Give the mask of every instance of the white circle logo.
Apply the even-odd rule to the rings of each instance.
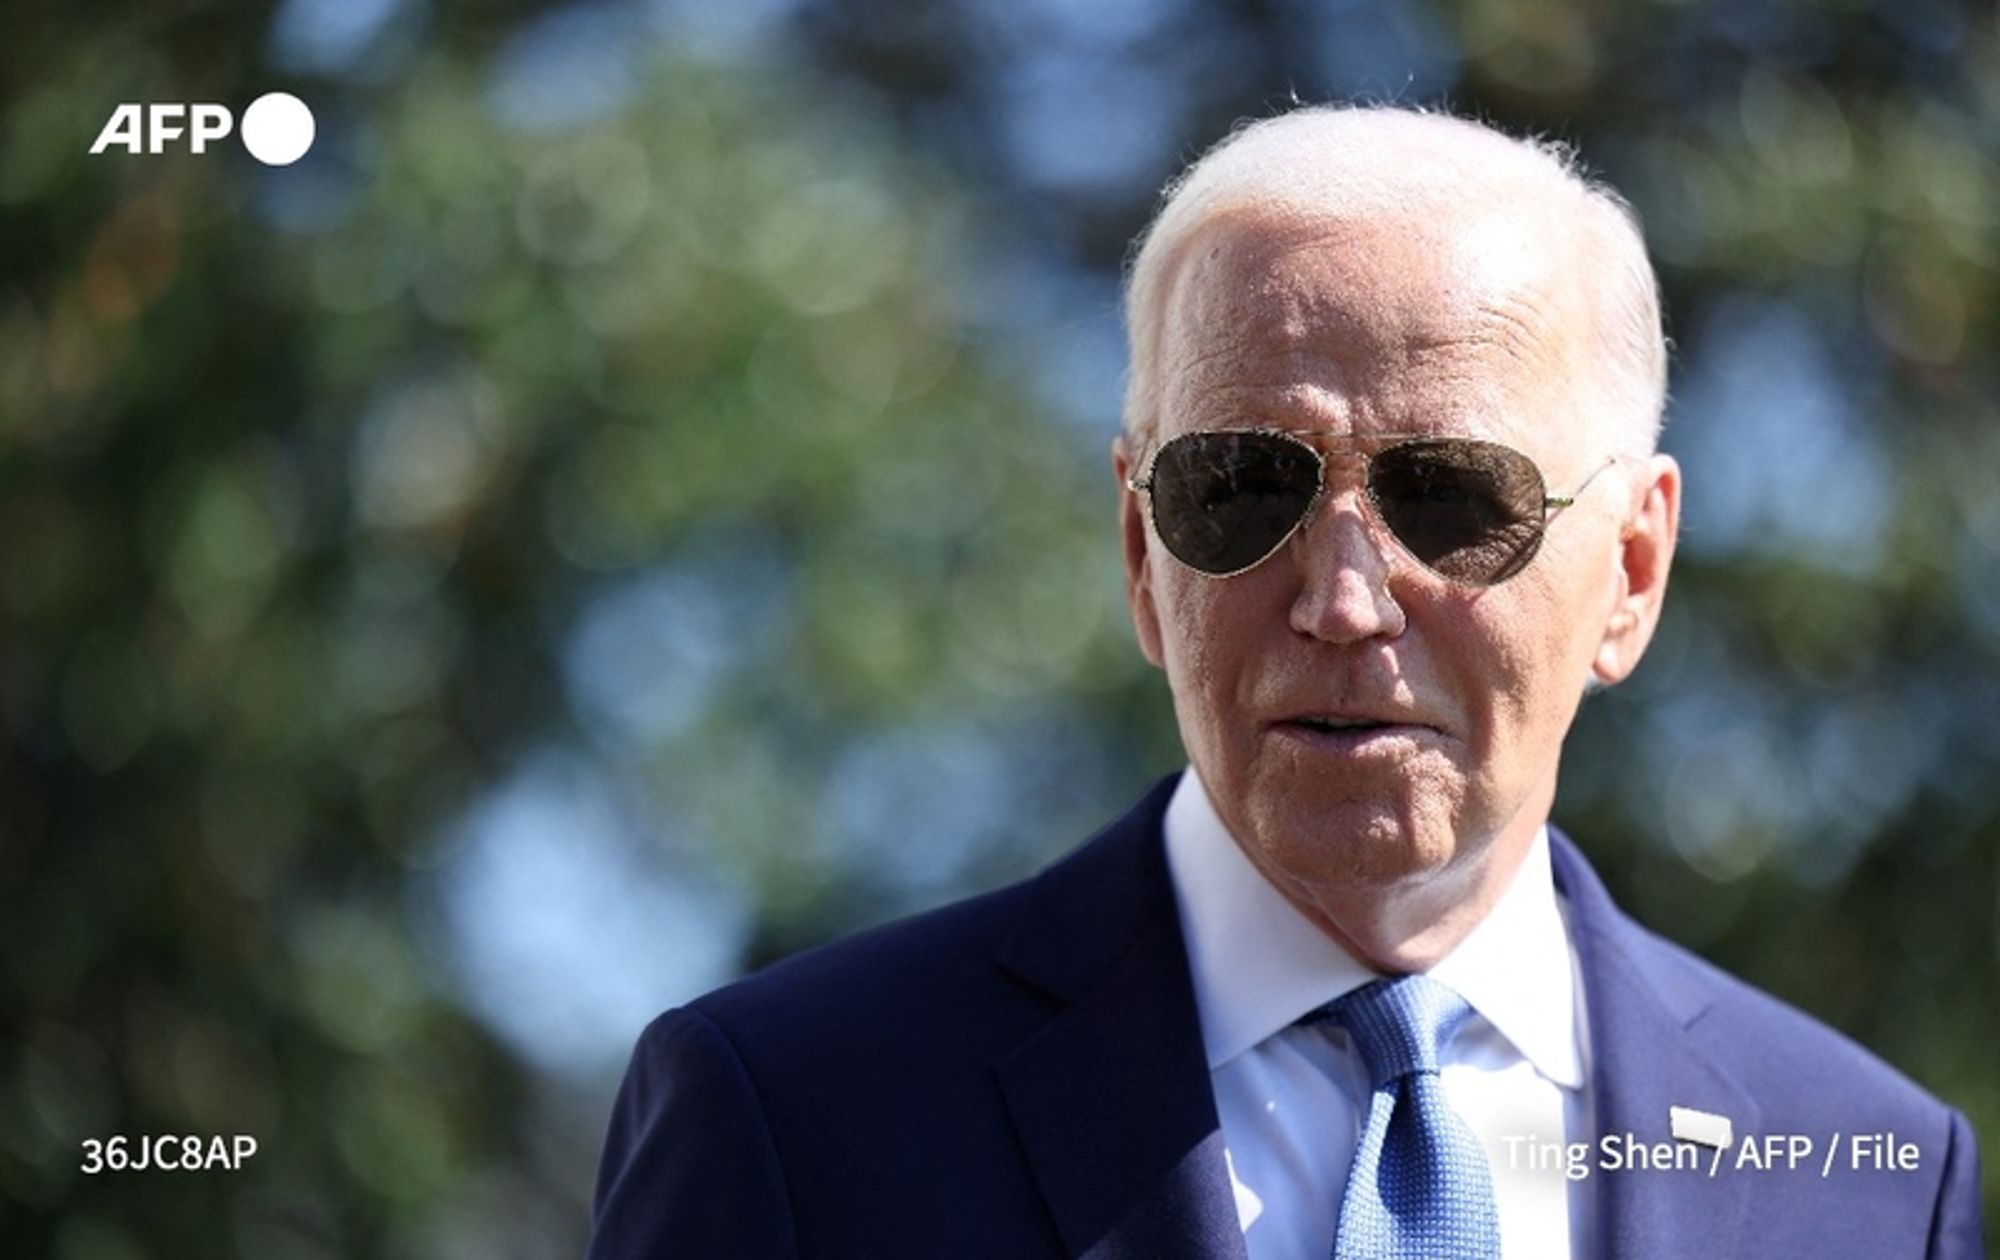
[[[250,104],[241,119],[240,133],[243,144],[253,157],[266,165],[285,166],[294,163],[307,152],[315,138],[316,124],[310,109],[297,97],[285,92],[271,92],[261,96]]]

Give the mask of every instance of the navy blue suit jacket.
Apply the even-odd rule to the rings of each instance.
[[[615,1105],[597,1188],[593,1258],[831,1258],[1242,1257],[1243,1251],[1160,828],[1171,778],[1084,846],[1032,880],[798,956],[662,1016],[643,1033]],[[1806,1134],[1816,1153],[1796,1170],[1739,1168],[1740,1145],[1718,1172],[1595,1173],[1577,1185],[1594,1238],[1589,1254],[1608,1257],[1979,1257],[1982,1253],[1976,1145],[1966,1120],[1841,1036],[1642,929],[1616,907],[1574,846],[1555,835],[1552,854],[1587,992],[1596,1130],[1666,1142],[1670,1105],[1728,1115],[1738,1134]],[[1882,1132],[1919,1147],[1916,1171],[1850,1171],[1845,1146],[1830,1179],[1820,1178],[1822,1155],[1835,1133]]]

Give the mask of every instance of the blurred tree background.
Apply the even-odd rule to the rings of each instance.
[[[1683,555],[1661,640],[1633,682],[1586,705],[1557,811],[1641,918],[1872,1045],[2000,1141],[2000,376],[1996,376],[2000,31],[1993,7],[1936,0],[1399,0],[600,0],[286,0],[274,5],[113,5],[13,12],[0,79],[0,1254],[98,1260],[151,1256],[549,1256],[580,1249],[600,1131],[628,1044],[650,1014],[797,947],[1027,872],[1083,836],[1180,759],[1164,688],[1132,648],[1120,596],[1107,456],[1120,390],[1117,266],[1167,175],[1238,120],[1300,97],[1437,102],[1576,143],[1646,218],[1678,347],[1667,443],[1689,472]],[[288,89],[316,112],[318,143],[296,166],[263,168],[232,138],[204,154],[86,154],[117,102],[247,102]],[[81,1174],[84,1138],[249,1133],[262,1148],[241,1172]],[[1988,1157],[1988,1216],[2000,1219],[2000,1158]]]

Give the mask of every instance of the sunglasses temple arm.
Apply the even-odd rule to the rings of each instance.
[[[1567,496],[1548,496],[1544,498],[1544,510],[1561,510],[1572,506],[1582,494],[1602,473],[1616,462],[1616,455],[1608,458],[1601,464],[1579,485]]]

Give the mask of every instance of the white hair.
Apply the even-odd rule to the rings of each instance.
[[[1157,214],[1135,242],[1127,270],[1124,306],[1130,361],[1123,411],[1125,432],[1140,447],[1157,424],[1161,393],[1159,358],[1167,301],[1189,243],[1203,224],[1245,211],[1304,223],[1436,214],[1439,204],[1457,198],[1462,204],[1499,187],[1535,187],[1574,201],[1576,227],[1603,280],[1591,295],[1594,359],[1602,363],[1600,403],[1626,444],[1650,452],[1657,441],[1666,401],[1667,352],[1656,281],[1636,213],[1614,189],[1585,172],[1571,147],[1548,141],[1510,137],[1483,124],[1449,115],[1388,106],[1309,106],[1240,126],[1167,185]]]

